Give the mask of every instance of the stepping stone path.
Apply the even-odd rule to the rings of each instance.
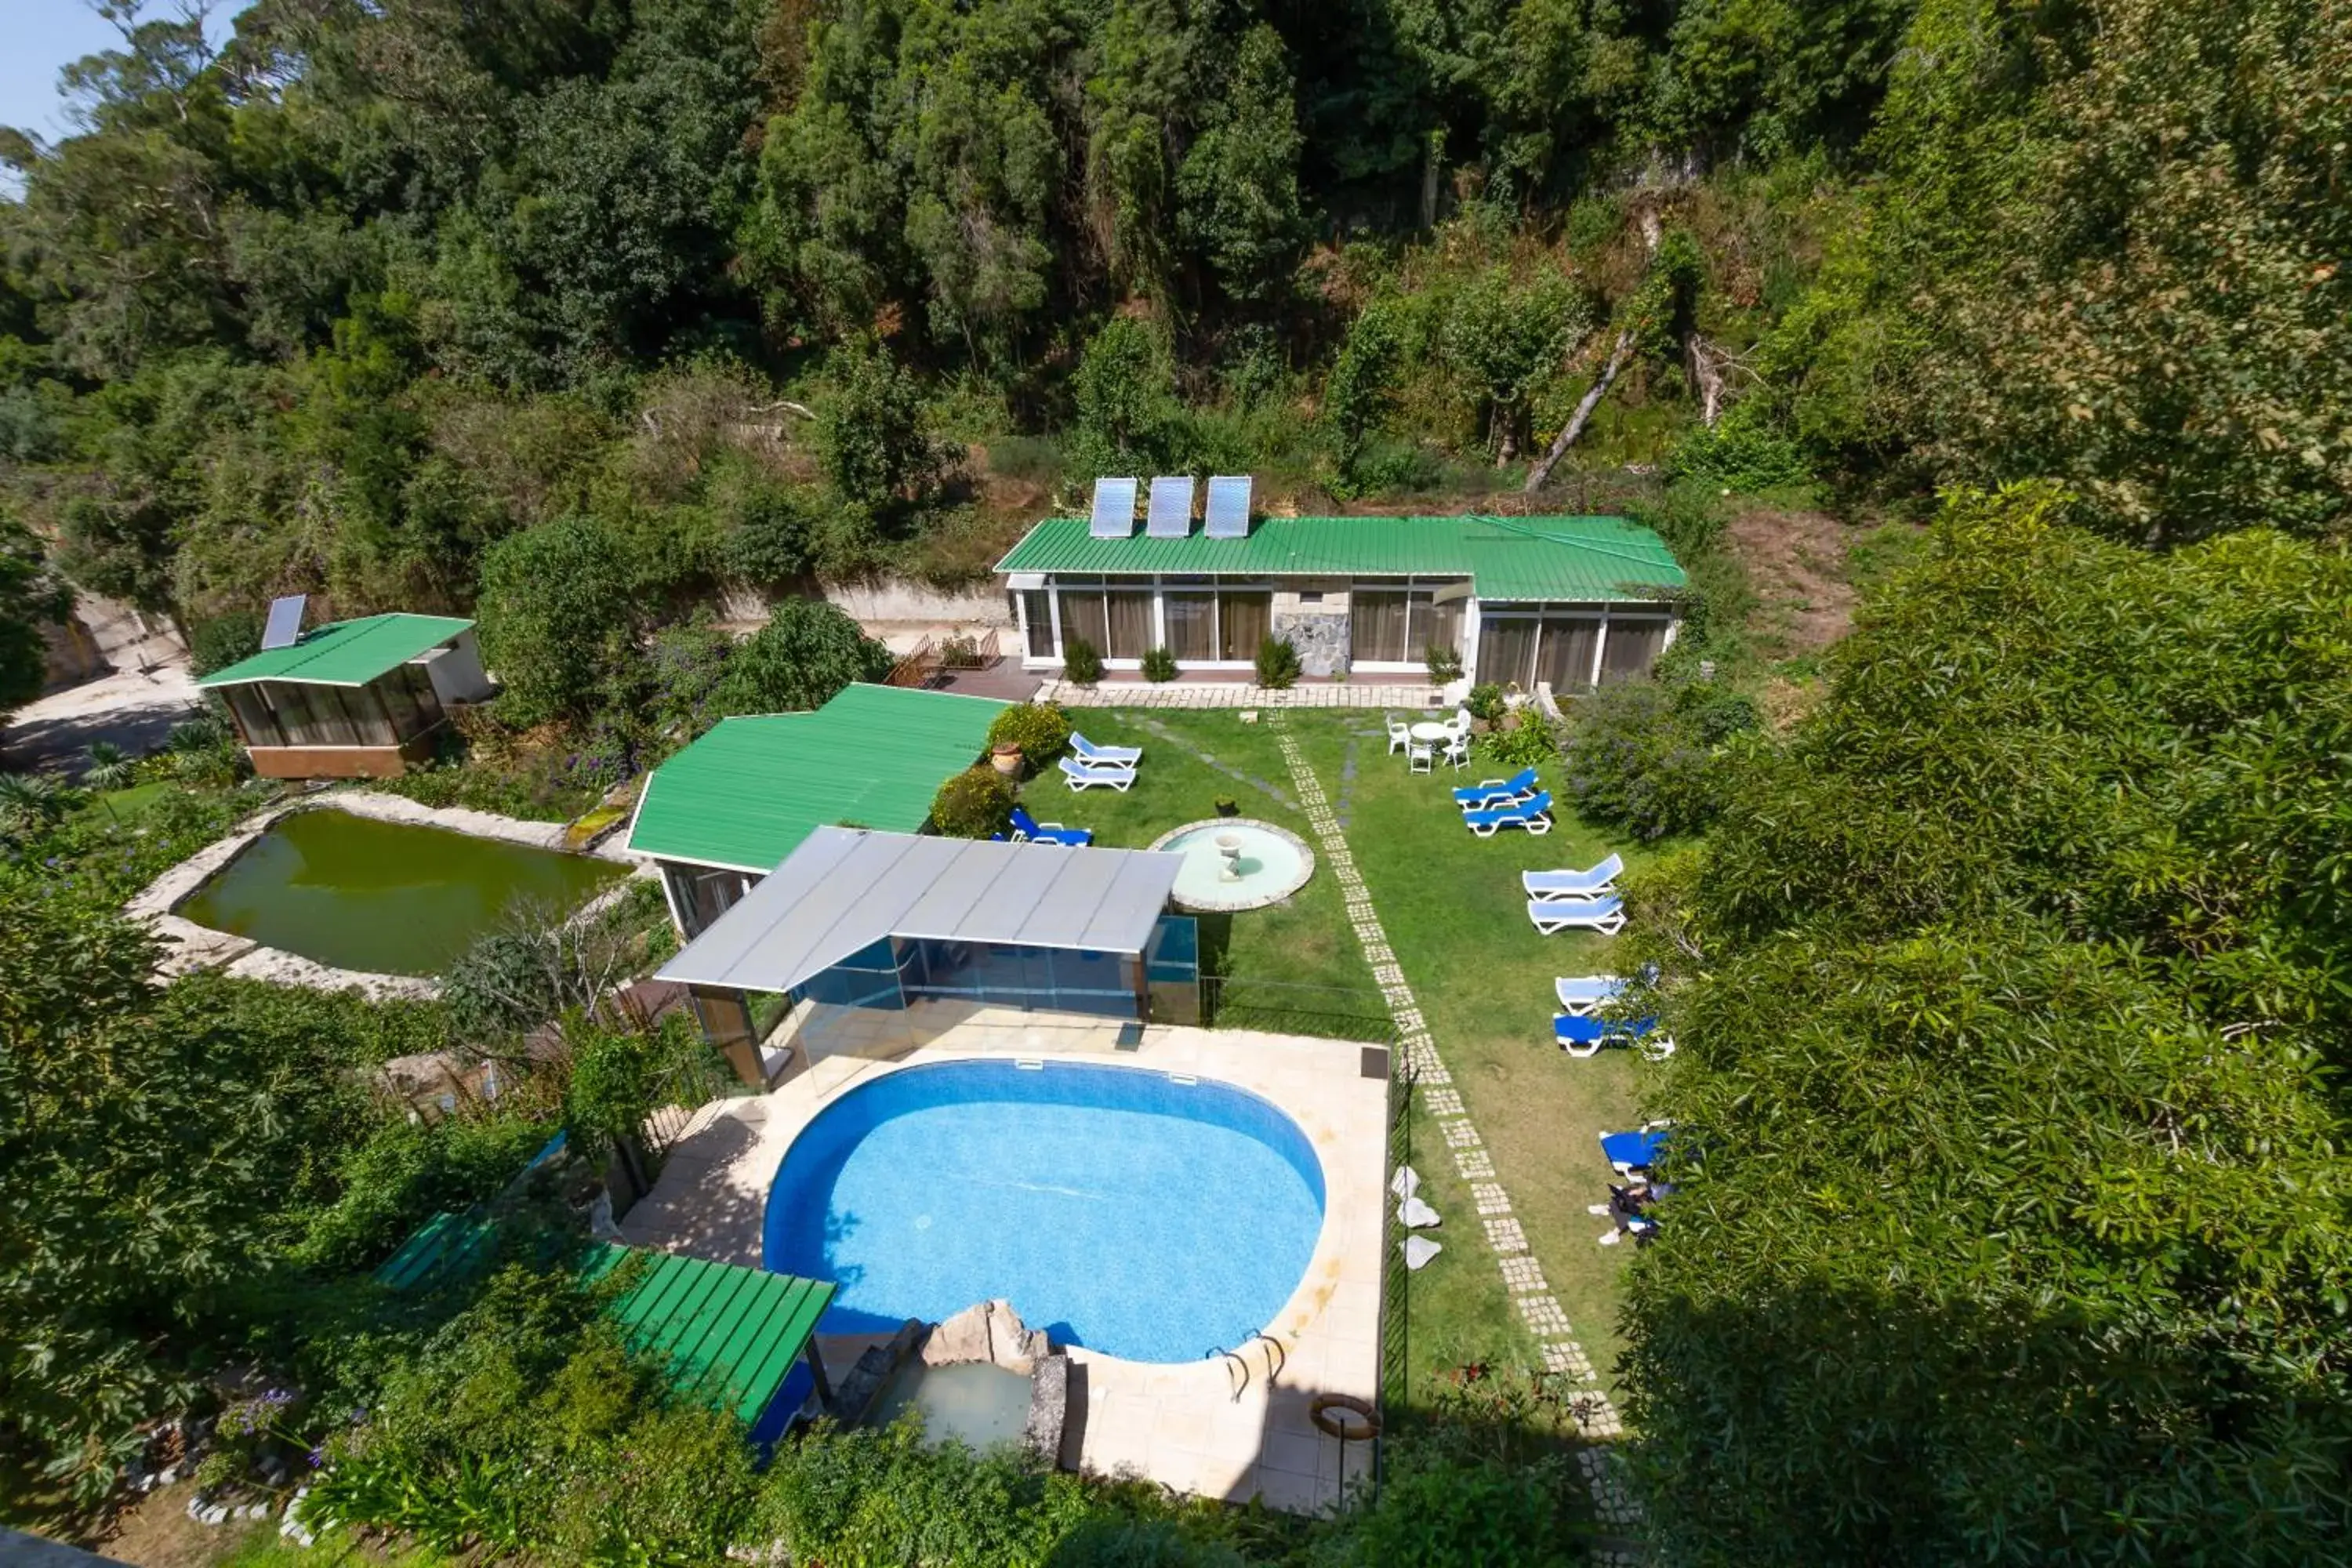
[[[1486,1151],[1443,1060],[1385,932],[1343,832],[1344,825],[1278,713],[1267,717],[1324,863],[1339,884],[1349,921],[1396,1026],[1406,1068],[1465,1181],[1507,1293],[1533,1333],[1546,1371],[1597,1385],[1597,1375],[1559,1300],[1550,1293]],[[1641,1524],[1641,1511],[1623,1479],[1622,1458],[1605,1447],[1587,1447],[1577,1457],[1603,1526],[1633,1531]],[[1600,1442],[1622,1436],[1622,1421],[1607,1394],[1595,1386],[1571,1400],[1571,1414],[1586,1437]],[[1632,1564],[1643,1560],[1639,1551],[1604,1546],[1594,1555],[1597,1563]]]

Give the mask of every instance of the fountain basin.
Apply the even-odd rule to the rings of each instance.
[[[1150,846],[1150,850],[1180,854],[1185,860],[1173,887],[1173,900],[1181,908],[1202,912],[1229,912],[1265,907],[1287,898],[1312,877],[1315,854],[1299,836],[1274,824],[1250,818],[1221,817],[1190,823],[1160,837]]]

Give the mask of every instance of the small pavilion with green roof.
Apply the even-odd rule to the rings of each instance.
[[[726,719],[654,771],[641,796],[625,847],[659,864],[675,922],[688,942],[696,938],[822,826],[848,826],[909,833],[921,829],[940,783],[983,755],[990,726],[1009,703],[960,694],[855,683],[813,711]]]
[[[484,673],[470,619],[390,612],[313,627],[285,647],[268,648],[199,679],[196,685],[223,698],[260,777],[394,777],[429,755],[432,731],[445,722],[449,704],[486,700],[494,689]]]

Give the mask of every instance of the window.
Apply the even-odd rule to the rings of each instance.
[[[729,909],[747,894],[754,881],[740,871],[695,867],[679,863],[664,863],[663,868],[685,937],[689,942],[698,937]]]
[[[1505,684],[1516,681],[1525,687],[1533,681],[1532,666],[1539,623],[1532,616],[1486,616],[1482,622],[1475,676],[1480,683]]]
[[[1026,646],[1029,656],[1035,658],[1053,658],[1055,652],[1050,594],[1044,589],[1024,591],[1020,596],[1023,614],[1026,622]]]
[[[1668,622],[1663,619],[1622,619],[1611,617],[1602,654],[1601,684],[1607,685],[1648,676],[1664,647]]]
[[[1252,661],[1270,630],[1271,590],[1221,589],[1218,593],[1219,657],[1224,660]]]
[[[1104,658],[1139,660],[1152,643],[1152,590],[1148,586],[1112,584],[1106,586],[1082,582],[1058,587],[1065,652],[1072,637],[1085,639]]]
[[[1216,594],[1207,589],[1170,589],[1162,595],[1162,609],[1166,626],[1167,646],[1180,663],[1210,661],[1217,658],[1215,630]]]
[[[1463,598],[1455,595],[1439,603],[1436,595],[1444,590],[1427,587],[1359,587],[1352,591],[1350,601],[1351,662],[1419,663],[1424,659],[1431,647],[1459,649]]]
[[[1541,638],[1538,657],[1538,679],[1549,682],[1556,693],[1583,690],[1592,685],[1594,655],[1600,640],[1601,618],[1598,615],[1572,616],[1547,614],[1541,621]]]
[[[275,747],[286,744],[276,717],[257,684],[242,684],[223,689],[223,693],[249,747]]]

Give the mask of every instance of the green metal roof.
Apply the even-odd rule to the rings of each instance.
[[[632,1255],[648,1258],[650,1264],[641,1278],[606,1309],[606,1315],[623,1327],[634,1349],[667,1363],[673,1389],[754,1423],[772,1400],[835,1293],[835,1284],[673,1255],[606,1246],[597,1249],[582,1269],[583,1281],[593,1284]]]
[[[1213,539],[1196,532],[1181,539],[1094,539],[1086,518],[1053,518],[1040,522],[997,564],[997,572],[1104,574],[1171,574],[1234,576],[1470,576],[1483,601],[1648,601],[1685,585],[1685,574],[1656,533],[1621,518],[1576,516],[1528,518],[1465,517],[1308,517],[1260,519],[1244,540]]]
[[[266,650],[197,680],[199,688],[268,679],[353,687],[362,686],[474,626],[474,622],[463,618],[390,613],[316,626],[290,647]]]
[[[674,1389],[754,1423],[772,1400],[836,1291],[835,1284],[643,1249],[597,1245],[584,1254],[578,1274],[583,1287],[600,1281],[633,1255],[647,1259],[643,1276],[605,1308],[605,1315],[623,1329],[633,1349],[666,1363]],[[464,1274],[494,1258],[495,1222],[478,1212],[467,1215],[443,1213],[425,1222],[373,1276],[395,1289]]]
[[[1006,702],[941,692],[856,683],[813,712],[727,719],[656,769],[646,784],[626,847],[633,853],[765,875],[818,826],[845,822],[888,831],[915,832],[921,826],[943,779],[980,759],[989,727]]]

